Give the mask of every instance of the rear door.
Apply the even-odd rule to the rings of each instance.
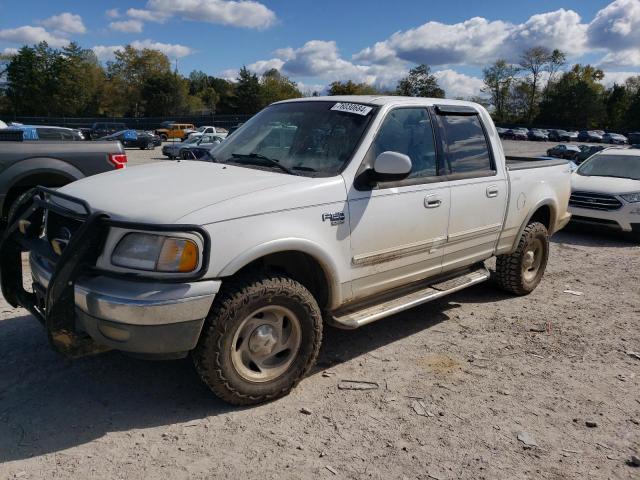
[[[348,199],[351,233],[351,249],[352,285],[354,298],[361,298],[440,273],[444,245],[447,234],[450,199],[449,189],[445,178],[440,175],[441,167],[437,151],[432,120],[426,107],[399,107],[388,112],[364,160],[354,185],[348,194]],[[386,151],[393,151],[408,155],[412,162],[412,170],[408,178],[399,181],[378,183],[374,185],[363,184],[358,181],[371,168],[377,155]]]
[[[473,107],[455,107],[438,106],[435,110],[440,128],[442,147],[445,154],[445,169],[451,194],[451,200],[447,242],[444,250],[443,271],[464,267],[492,256],[503,225],[508,193],[508,189],[504,169],[498,166],[484,125],[478,112]]]

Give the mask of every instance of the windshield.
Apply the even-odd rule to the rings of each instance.
[[[197,128],[197,132],[204,132],[207,127],[204,126],[200,126],[202,127]]]
[[[180,143],[183,144],[193,144],[198,142],[202,137],[197,136],[195,137],[190,137],[186,140]]]
[[[585,176],[599,176],[610,177],[627,178],[636,180],[640,180],[640,156],[622,155],[608,155],[596,154],[591,158],[580,166],[576,173]]]
[[[225,163],[232,163],[253,168],[266,168],[281,172],[309,176],[324,177],[337,175],[350,159],[357,145],[376,113],[376,108],[362,105],[329,101],[308,101],[272,105],[261,111],[212,152],[216,162]]]

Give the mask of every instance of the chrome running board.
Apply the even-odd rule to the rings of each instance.
[[[337,327],[347,329],[354,329],[386,317],[434,300],[484,281],[489,280],[490,274],[486,267],[482,266],[471,271],[466,270],[461,274],[447,280],[438,283],[418,286],[408,292],[404,291],[398,296],[382,302],[356,307],[352,307],[334,312],[331,316],[332,323]]]

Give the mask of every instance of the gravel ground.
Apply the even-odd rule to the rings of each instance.
[[[640,469],[625,464],[632,455],[640,455],[640,360],[626,353],[640,351],[640,245],[623,236],[570,229],[552,238],[550,264],[541,285],[530,296],[517,298],[501,293],[491,281],[352,332],[327,328],[317,368],[286,398],[254,408],[233,408],[214,398],[200,382],[188,361],[146,362],[114,352],[70,362],[51,351],[40,325],[25,312],[0,301],[0,478],[303,478],[526,479],[640,478]],[[338,388],[344,380],[376,382],[372,390],[345,390]],[[143,163],[131,152],[130,163]],[[514,142],[530,148],[530,142]]]

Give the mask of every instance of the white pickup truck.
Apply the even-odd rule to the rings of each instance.
[[[418,98],[355,96],[299,99],[273,104],[255,116],[203,161],[182,161],[142,166],[80,180],[55,191],[40,188],[19,217],[13,218],[0,247],[0,270],[3,294],[10,304],[24,306],[44,323],[53,347],[71,356],[113,349],[167,359],[191,354],[201,378],[220,398],[235,404],[253,404],[286,395],[312,367],[320,349],[323,322],[350,330],[489,279],[484,261],[497,255],[496,280],[501,287],[517,295],[529,294],[540,282],[548,259],[548,238],[569,221],[570,169],[565,160],[507,162],[493,122],[484,107],[468,102]],[[29,250],[32,289],[24,289],[21,253]]]

